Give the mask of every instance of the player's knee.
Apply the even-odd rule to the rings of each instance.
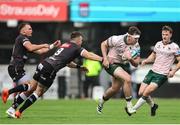
[[[29,83],[31,87],[31,90],[29,91],[35,91],[37,87],[37,82],[33,81],[30,81]]]
[[[125,81],[127,84],[131,84],[132,80],[131,82],[131,77],[130,76],[126,78]]]
[[[35,85],[34,83],[31,87],[31,91],[35,91],[37,87],[36,83]]]

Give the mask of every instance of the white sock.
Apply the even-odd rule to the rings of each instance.
[[[128,108],[133,106],[131,100],[132,100],[132,96],[128,96],[130,97],[125,97],[127,105]]]
[[[150,97],[152,96],[148,96],[146,100],[146,101],[150,107],[153,107],[154,106],[154,102],[152,98]]]
[[[24,100],[28,99],[27,98],[27,97],[23,92],[18,95]]]
[[[139,100],[137,102],[133,107],[134,110],[136,110],[140,108],[146,101],[146,100],[141,97],[140,99],[139,97]]]
[[[133,106],[131,101],[126,101],[127,105],[128,108]]]
[[[36,98],[37,99],[40,97],[34,92],[33,94]]]

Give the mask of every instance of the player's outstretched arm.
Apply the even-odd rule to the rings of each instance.
[[[93,52],[88,52],[88,51],[84,49],[81,54],[82,57],[93,60],[98,61],[102,61],[102,57],[97,55],[98,54],[91,53]]]
[[[32,52],[38,50],[42,48],[49,48],[49,45],[47,44],[41,44],[39,45],[33,44],[29,41],[27,41],[22,45],[30,52]]]
[[[105,68],[108,68],[109,66],[109,62],[107,57],[108,47],[107,40],[106,40],[102,42],[101,45],[101,50],[103,57],[103,62],[102,63]]]
[[[154,61],[156,57],[156,53],[154,52],[153,52],[147,57],[149,58],[147,58],[141,62],[141,66],[145,66],[144,65],[149,63],[154,62]]]
[[[54,43],[50,44],[48,48],[42,48],[38,50],[34,51],[33,52],[40,55],[46,53],[50,50],[61,45],[61,41],[60,40],[56,40]]]

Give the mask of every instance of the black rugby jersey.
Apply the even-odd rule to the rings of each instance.
[[[13,50],[11,58],[10,65],[21,65],[21,67],[24,67],[24,64],[28,57],[27,56],[28,50],[23,46],[24,42],[29,41],[28,37],[25,36],[21,34],[16,38],[15,43],[13,47]]]
[[[84,48],[83,48],[72,42],[69,42],[62,44],[59,48],[54,54],[55,55],[50,56],[50,57],[45,59],[45,61],[52,65],[53,68],[57,71],[62,68],[65,67],[65,66],[76,58],[79,57]]]

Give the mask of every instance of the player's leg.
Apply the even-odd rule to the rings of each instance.
[[[24,79],[20,79],[19,82],[27,81],[26,84],[22,84],[18,86],[17,87],[10,90],[11,91],[13,92],[22,91],[20,92],[24,91],[28,91],[24,93],[21,93],[20,95],[16,96],[16,99],[15,99],[13,104],[12,105],[7,111],[6,113],[7,113],[9,109],[14,109],[14,110],[25,100],[26,100],[27,97],[31,94],[32,94],[32,92],[36,89],[37,85],[37,80],[39,79],[40,75],[39,73],[40,71],[38,68],[37,66],[36,71],[33,77],[34,79],[29,81],[28,82],[26,78],[26,81],[24,76]],[[12,115],[14,115],[13,113]]]
[[[38,84],[36,90],[32,93],[34,94],[31,94],[25,102],[20,108],[20,109],[16,111],[15,116],[15,117],[20,118],[21,115],[23,111],[33,104],[34,103],[35,103],[38,98],[42,95],[43,95],[43,94],[46,90],[47,89],[44,85],[40,84]]]
[[[17,118],[19,118],[22,112],[35,102],[38,98],[39,97],[43,95],[52,84],[55,78],[56,74],[56,72],[54,72],[54,69],[48,65],[44,63],[43,64],[45,65],[40,64],[38,65],[35,73],[33,77],[36,82],[37,80],[38,84],[38,85],[34,93],[33,91],[33,94],[31,94],[23,105],[15,114]]]
[[[23,101],[27,99],[27,97],[33,93],[36,89],[37,85],[37,81],[33,79],[34,80],[29,81],[28,83],[30,86],[30,90],[28,89],[27,91],[23,92],[16,96],[16,98],[13,104],[12,103],[12,108],[13,106],[16,110],[17,108]]]
[[[142,97],[140,98],[139,99],[135,105],[133,107],[134,110],[138,110],[147,100],[147,99],[153,91],[155,91],[158,87],[159,86],[155,83],[149,83],[151,84],[147,86],[143,93]]]
[[[107,101],[118,92],[119,92],[121,85],[122,87],[123,82],[121,80],[114,77],[112,77],[112,86],[106,90],[104,94],[103,95],[102,99],[99,99],[99,102],[97,107],[97,111],[100,115],[102,112],[103,106],[106,101]]]
[[[140,97],[141,102],[140,100],[139,103],[135,103],[138,104],[134,106],[135,108],[135,109],[141,106],[142,104],[143,106],[144,100],[151,106],[151,116],[155,116],[156,115],[156,111],[158,107],[158,105],[154,103],[154,102],[151,97],[150,94],[154,91],[159,87],[164,84],[167,80],[167,76],[160,74],[158,74],[152,71],[151,70],[149,74],[153,77],[151,79],[151,83],[143,93],[143,95],[141,99]],[[147,79],[149,78],[151,77],[147,77]],[[144,82],[146,80],[145,78]]]
[[[139,89],[138,94],[140,96],[142,96],[144,91],[148,85],[149,84],[147,84],[143,82],[142,82]]]
[[[8,67],[8,71],[9,75],[13,80],[14,84],[15,82],[15,87],[14,85],[13,89],[7,90],[9,89],[4,88],[6,89],[3,89],[3,94],[2,99],[5,104],[10,94],[14,93],[14,95],[16,95],[13,101],[13,102],[12,106],[5,112],[9,115],[8,116],[12,117],[10,116],[13,115],[15,112],[15,108],[13,108],[13,104],[15,107],[15,104],[19,95],[19,92],[15,92],[18,91],[24,91],[29,88],[27,87],[29,86],[27,86],[23,84],[30,80],[30,77],[27,75],[26,75],[24,70],[22,69],[18,70],[17,67],[13,66],[14,65],[9,65]],[[21,97],[23,98],[24,101],[26,99],[21,93]],[[19,85],[21,86],[18,86]]]
[[[37,85],[37,81],[33,80],[32,80],[28,82],[25,83],[27,84],[21,84],[20,86],[28,84],[30,87],[29,86],[30,90],[28,88],[28,91],[24,92],[21,93],[16,96],[10,108],[7,108],[9,109],[5,112],[7,113],[9,117],[14,117],[14,115],[15,111],[20,104],[25,100],[26,100],[29,95],[35,90]]]
[[[130,110],[131,110],[132,106],[132,101],[131,103],[132,97],[132,91],[131,80],[131,76],[124,70],[120,67],[119,67],[115,70],[114,75],[115,77],[122,80],[123,82],[124,80],[124,83],[123,88],[126,101],[127,105],[127,109]]]
[[[23,76],[18,80],[15,80],[14,83],[16,81],[16,86],[10,89],[4,88],[2,92],[3,97],[2,95],[3,98],[2,99],[5,104],[9,95],[14,93],[26,91],[26,90],[30,89],[30,86],[27,84],[24,83],[28,83],[29,80],[27,76],[25,75]],[[19,77],[21,76],[16,76]]]
[[[153,72],[151,69],[145,77],[142,83],[141,84],[138,94],[140,95],[138,96],[142,96],[144,92],[147,87],[151,82],[152,80],[153,82],[154,77],[155,77]],[[146,98],[146,102],[151,106],[155,105],[154,104],[154,101],[152,99],[150,95]]]
[[[139,96],[142,96],[145,89],[148,85],[149,84],[143,83],[142,82],[138,93]],[[148,96],[146,100],[146,101],[150,107],[153,107],[154,106],[154,102],[152,98],[150,97],[152,96]]]

